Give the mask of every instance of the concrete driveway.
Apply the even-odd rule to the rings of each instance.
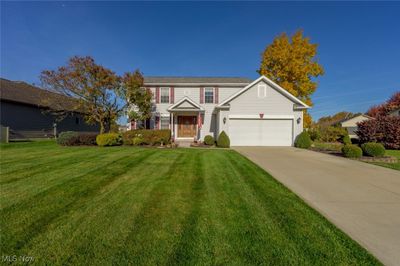
[[[361,162],[301,149],[277,147],[237,147],[233,148],[260,166],[303,199],[311,206],[317,210],[333,223],[368,250],[382,262],[387,265],[400,265],[400,172]]]

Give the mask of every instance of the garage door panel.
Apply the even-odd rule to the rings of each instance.
[[[292,146],[292,141],[293,121],[288,119],[275,120],[273,119],[230,119],[229,124],[229,133],[232,146]]]

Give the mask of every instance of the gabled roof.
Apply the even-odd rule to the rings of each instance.
[[[344,123],[348,123],[361,117],[364,118],[365,118],[365,120],[373,119],[374,118],[367,115],[363,114],[360,115],[358,115],[348,119],[342,121],[339,123],[343,126]]]
[[[295,103],[300,105],[296,107],[300,109],[306,109],[311,107],[309,106],[291,94],[287,91],[271,80],[264,76],[261,76],[255,80],[238,92],[225,100],[218,105],[217,107],[222,107],[249,89],[256,84],[261,81],[263,81],[291,100]]]
[[[79,111],[76,109],[78,105],[76,99],[62,95],[58,93],[48,91],[29,84],[24,82],[18,81],[13,81],[2,78],[0,78],[0,99],[3,100],[30,105],[49,108],[53,109],[71,111]]]
[[[144,76],[144,85],[172,85],[185,84],[185,85],[189,84],[210,85],[230,84],[235,85],[248,85],[251,81],[250,79],[241,77],[184,77],[162,76]]]
[[[169,111],[177,110],[188,109],[188,110],[197,109],[202,111],[205,109],[198,104],[189,98],[188,97],[184,97],[176,103],[169,107],[168,110]],[[188,103],[194,108],[179,108],[179,106],[186,102]]]

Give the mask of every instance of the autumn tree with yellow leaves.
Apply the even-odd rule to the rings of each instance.
[[[295,34],[289,37],[285,32],[274,39],[272,43],[263,51],[260,68],[257,72],[261,75],[264,75],[310,106],[312,105],[311,96],[317,88],[317,83],[314,78],[324,74],[323,67],[318,63],[316,58],[318,45],[310,43],[310,39],[303,36],[302,30],[298,30]],[[304,127],[309,127],[312,121],[311,117],[305,110],[304,115]]]

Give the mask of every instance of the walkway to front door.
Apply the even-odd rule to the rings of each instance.
[[[196,136],[196,131],[197,117],[195,116],[178,116],[178,138],[191,138],[195,136]]]

